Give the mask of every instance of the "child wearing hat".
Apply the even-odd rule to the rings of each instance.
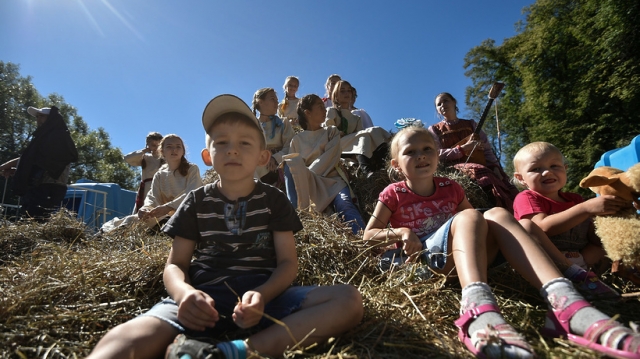
[[[191,192],[163,229],[174,240],[164,272],[164,283],[170,296],[142,315],[109,331],[94,349],[89,358],[107,357],[148,358],[161,356],[166,350],[169,358],[197,357],[223,358],[245,358],[254,354],[278,357],[288,348],[298,343],[307,346],[340,334],[358,324],[363,316],[362,299],[357,289],[349,285],[321,286],[291,286],[297,274],[298,263],[293,233],[303,228],[299,218],[285,195],[277,189],[254,179],[255,168],[266,165],[272,155],[266,149],[264,133],[256,117],[242,100],[232,95],[221,95],[210,101],[202,115],[207,148],[202,151],[202,160],[219,174],[219,180]],[[214,338],[229,330],[253,327],[261,329],[248,338],[215,344],[191,339],[195,337]],[[273,325],[273,319],[281,321],[284,325]]]

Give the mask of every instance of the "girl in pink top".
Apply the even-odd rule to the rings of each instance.
[[[487,265],[492,262],[500,250],[512,267],[540,291],[550,308],[542,332],[548,335],[563,336],[576,343],[611,356],[640,357],[640,335],[616,322],[590,305],[576,290],[571,282],[564,278],[544,251],[506,209],[497,207],[482,213],[472,208],[459,185],[450,179],[434,177],[438,162],[438,148],[432,134],[423,127],[409,126],[398,132],[391,143],[391,172],[401,180],[392,184],[383,191],[364,233],[364,240],[380,246],[398,243],[411,260],[421,260],[434,271],[445,275],[456,270],[462,289],[460,317],[455,323],[459,328],[459,337],[471,352],[482,357],[532,358],[535,353],[525,340],[503,317],[487,281]]]

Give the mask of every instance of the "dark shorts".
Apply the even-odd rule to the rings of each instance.
[[[180,332],[191,336],[208,337],[215,337],[225,332],[240,329],[232,320],[233,309],[238,302],[238,296],[242,297],[246,291],[252,290],[265,282],[268,276],[264,275],[254,275],[226,279],[228,286],[223,283],[211,286],[200,286],[196,288],[210,295],[215,300],[215,307],[220,315],[220,319],[213,328],[209,328],[202,332],[194,331],[183,326],[178,319],[178,305],[172,298],[165,298],[141,316],[150,316],[155,317],[168,323]],[[309,292],[318,287],[314,286],[292,286],[265,306],[264,313],[279,320],[299,310]],[[274,323],[264,316],[256,327],[263,329]],[[237,295],[228,288],[230,287],[235,291]]]

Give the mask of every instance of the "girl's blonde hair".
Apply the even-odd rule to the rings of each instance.
[[[258,102],[260,99],[264,99],[265,97],[268,93],[273,91],[275,94],[275,90],[272,88],[262,88],[258,90],[254,93],[254,94],[252,102],[252,109],[253,113],[257,116],[257,111],[260,111],[259,107]]]
[[[393,137],[390,144],[390,149],[389,156],[390,160],[397,160],[398,152],[399,152],[398,143],[401,137],[406,136],[411,133],[421,133],[426,134],[430,138],[437,149],[439,148],[438,142],[432,133],[428,129],[421,125],[410,125],[399,130]],[[406,179],[403,173],[399,171],[395,168],[389,164],[387,172],[389,177],[392,182],[397,182],[402,181]]]
[[[170,134],[164,136],[160,142],[159,147],[160,157],[164,160],[162,153],[166,140],[171,139],[177,139],[181,142],[183,149],[183,154],[181,158],[179,166],[174,172],[177,171],[183,176],[187,176],[190,167],[190,163],[186,160],[186,148],[182,139],[178,135],[174,134]]]

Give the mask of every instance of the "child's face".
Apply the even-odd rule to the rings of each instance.
[[[185,150],[182,141],[178,138],[166,138],[163,144],[162,153],[162,157],[168,162],[175,162],[179,163],[181,159],[185,154]]]
[[[527,188],[548,197],[557,195],[558,191],[562,189],[566,184],[567,180],[566,166],[562,154],[554,150],[548,150],[544,151],[538,151],[527,153],[518,161],[516,171],[513,176],[520,182],[525,184]]]
[[[326,116],[326,108],[322,100],[318,99],[312,104],[311,110],[305,110],[305,114],[309,122],[310,127],[320,127],[324,123]]]
[[[285,85],[285,91],[289,97],[295,97],[297,90],[298,92],[299,83],[297,80],[291,79],[290,78]]]
[[[269,91],[263,98],[258,100],[258,103],[260,114],[267,116],[275,115],[277,111],[278,105],[278,101],[276,93],[273,91]]]
[[[209,130],[210,138],[209,148],[202,151],[202,157],[205,164],[212,166],[219,175],[222,181],[236,181],[249,180],[253,181],[254,172],[257,167],[266,165],[270,157],[270,152],[266,150],[262,149],[261,134],[258,129],[240,122],[235,122],[231,123],[223,123],[215,125]]]
[[[348,108],[351,106],[352,100],[353,92],[351,87],[345,84],[343,84],[340,88],[338,93],[337,100],[339,102],[340,106],[344,108]]]
[[[408,131],[402,134],[397,143],[397,153],[396,158],[391,160],[391,164],[397,171],[401,171],[405,178],[409,181],[414,181],[428,179],[433,176],[437,168],[438,162],[438,152],[437,147],[432,137],[428,133]]]

